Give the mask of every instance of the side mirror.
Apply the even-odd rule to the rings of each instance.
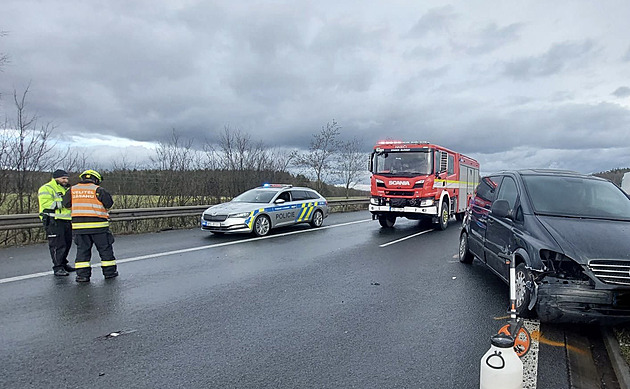
[[[285,203],[285,200],[283,199],[277,199],[273,202],[276,204],[281,204]]]
[[[500,200],[495,200],[491,207],[491,212],[494,216],[502,218],[507,218],[511,219],[512,218],[512,214],[508,201],[503,199],[498,199]]]

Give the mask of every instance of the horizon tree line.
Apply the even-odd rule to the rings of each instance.
[[[0,214],[28,213],[37,211],[37,188],[50,179],[50,171],[61,168],[76,174],[87,168],[100,169],[105,177],[103,185],[118,198],[116,208],[126,208],[208,204],[224,200],[265,182],[279,182],[313,187],[325,196],[349,196],[361,193],[353,189],[365,168],[367,156],[359,139],[341,140],[341,127],[334,119],[324,125],[314,134],[307,150],[270,147],[237,128],[226,125],[218,135],[218,141],[212,143],[207,141],[197,148],[194,139],[185,139],[173,128],[169,139],[159,142],[147,165],[132,163],[124,156],[113,161],[110,168],[99,166],[84,151],[59,145],[53,133],[58,129],[53,123],[44,121],[28,110],[29,85],[21,94],[14,90],[12,96],[13,114],[5,114],[0,131]],[[334,179],[344,184],[341,189],[331,184]]]

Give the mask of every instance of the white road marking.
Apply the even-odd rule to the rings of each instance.
[[[528,353],[521,358],[523,363],[523,389],[537,389],[537,371],[538,365],[539,345],[540,323],[538,320],[524,320],[524,325],[530,334],[531,341]]]
[[[394,241],[389,242],[384,244],[381,244],[379,247],[383,248],[393,244],[395,244],[414,237],[433,231],[433,229],[430,230],[422,231],[418,233],[413,234],[406,237],[401,238]]]
[[[320,227],[319,228],[293,231],[284,233],[233,241],[183,249],[145,255],[123,259],[116,259],[117,264],[149,259],[190,252],[245,243],[284,236],[292,235],[320,230],[333,228],[356,224],[371,221],[371,219],[365,219],[367,220],[362,220]],[[53,271],[48,271],[0,279],[0,284],[46,276],[53,274]],[[99,262],[91,265],[92,268],[100,267]]]

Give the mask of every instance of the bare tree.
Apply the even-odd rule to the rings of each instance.
[[[354,138],[349,141],[341,142],[337,157],[337,169],[336,174],[342,181],[344,185],[346,198],[348,198],[350,189],[354,187],[361,176],[361,174],[365,169],[366,154],[361,151],[362,142],[359,138]]]
[[[254,181],[260,181],[260,172],[270,169],[271,160],[268,151],[261,140],[257,142],[253,141],[250,135],[237,129],[232,129],[226,125],[219,141],[219,146],[221,159],[219,165],[222,169],[227,170],[231,176],[224,186],[227,195],[232,196],[237,194],[250,187]]]
[[[3,132],[9,133],[7,145],[10,151],[5,159],[7,169],[13,172],[13,184],[16,195],[15,202],[11,208],[16,213],[27,213],[34,209],[33,189],[34,185],[35,172],[49,171],[59,166],[65,155],[55,150],[55,143],[51,140],[51,135],[55,128],[50,122],[42,125],[39,124],[37,115],[29,114],[26,109],[26,98],[29,91],[28,86],[20,96],[15,89],[13,95],[16,111],[15,120],[6,120]]]
[[[1,72],[3,67],[7,62],[8,64],[9,59],[8,54],[0,52],[0,70]],[[5,31],[0,31],[0,38],[6,36],[8,33]]]
[[[156,157],[150,157],[156,168],[160,173],[161,177],[158,177],[159,187],[159,196],[156,206],[187,205],[190,199],[190,191],[188,187],[187,176],[181,172],[190,171],[193,165],[194,159],[192,150],[193,140],[182,140],[173,128],[170,140],[163,142],[159,142],[156,152]]]
[[[9,184],[10,150],[10,142],[9,131],[5,130],[9,127],[8,123],[8,119],[5,119],[3,130],[0,130],[0,209],[2,209],[2,206],[6,200],[9,192]]]
[[[319,133],[313,135],[308,152],[297,155],[297,165],[304,167],[311,173],[316,182],[317,190],[321,191],[323,187],[323,183],[331,169],[331,162],[335,153],[338,148],[337,139],[340,134],[340,127],[334,119],[323,126]]]
[[[238,129],[232,129],[228,126],[225,126],[220,138],[219,145],[224,158],[222,166],[226,169],[235,171],[256,170],[261,168],[266,160],[266,150],[264,145],[261,141],[257,142],[253,141],[249,134],[242,132]]]
[[[281,148],[274,148],[269,151],[269,168],[274,171],[279,172],[288,172],[290,166],[296,159],[298,155],[297,150],[292,150]]]
[[[204,156],[202,169],[211,170],[215,170],[219,168],[219,160],[218,153],[215,146],[207,140],[202,147],[202,151]]]

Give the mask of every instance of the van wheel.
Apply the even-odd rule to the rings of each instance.
[[[444,230],[448,227],[448,223],[450,216],[448,206],[448,204],[445,200],[442,204],[442,208],[440,216],[438,220],[438,226],[440,230]]]
[[[390,216],[379,216],[379,224],[384,228],[391,228],[393,227],[395,223],[396,217]]]
[[[515,282],[516,286],[516,309],[518,317],[527,317],[531,316],[531,311],[529,311],[528,307],[531,300],[531,295],[534,279],[533,275],[529,269],[527,269],[524,263],[520,263],[516,268],[516,278]],[[526,287],[529,283],[530,288]]]
[[[323,214],[321,210],[316,210],[313,215],[312,222],[311,220],[310,225],[314,228],[318,228],[322,226],[324,217],[323,218]]]
[[[256,236],[265,236],[269,234],[271,228],[270,223],[271,225],[270,220],[268,216],[264,215],[261,215],[256,218],[254,225],[253,231]]]
[[[469,251],[468,242],[468,236],[465,232],[461,234],[460,239],[458,257],[459,255],[459,260],[461,263],[470,264],[472,263],[474,258],[473,254]]]

